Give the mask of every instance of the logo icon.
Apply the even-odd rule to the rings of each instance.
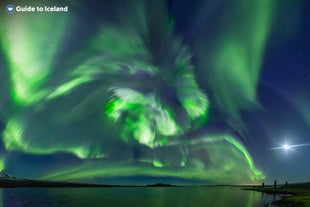
[[[7,5],[6,8],[7,13],[14,13],[15,9],[14,5]]]

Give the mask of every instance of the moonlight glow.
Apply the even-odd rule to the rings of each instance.
[[[294,148],[305,147],[309,147],[310,145],[309,143],[304,143],[306,144],[297,144],[293,145],[285,144],[280,147],[275,147],[270,149],[273,150],[279,150],[283,149],[286,150],[290,150]]]
[[[287,144],[285,144],[281,147],[283,147],[283,149],[288,150],[292,147],[291,146]]]

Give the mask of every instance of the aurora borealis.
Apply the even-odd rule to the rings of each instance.
[[[217,0],[195,1],[164,1],[122,0],[113,2],[106,0],[83,3],[72,3],[68,1],[52,2],[58,5],[69,5],[69,12],[54,14],[39,13],[1,14],[0,25],[1,48],[0,57],[0,130],[1,134],[0,155],[0,170],[16,176],[42,179],[105,182],[110,178],[145,177],[192,180],[211,183],[255,183],[274,178],[282,170],[288,172],[279,179],[292,179],[295,175],[283,161],[283,157],[287,157],[286,162],[295,163],[288,153],[268,149],[290,142],[294,145],[309,143],[310,121],[310,77],[309,68],[310,42],[305,36],[310,33],[303,20],[308,3],[304,0],[297,3],[275,0],[260,0],[254,1],[238,0],[229,3]],[[309,173],[309,161],[299,158],[298,167]],[[295,157],[308,157],[307,147],[299,153],[295,152]],[[42,1],[30,1],[34,5],[42,4]],[[304,174],[299,179],[307,179]]]

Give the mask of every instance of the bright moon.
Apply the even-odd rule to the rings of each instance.
[[[277,147],[269,148],[272,150],[282,150],[282,149],[286,150],[290,150],[294,148],[301,147],[303,147],[310,146],[310,143],[307,143],[303,144],[298,144],[292,145],[286,144],[279,146],[281,147]]]
[[[288,144],[285,144],[281,147],[283,147],[283,149],[287,150],[291,148]]]

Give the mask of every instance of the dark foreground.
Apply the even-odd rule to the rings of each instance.
[[[308,184],[301,184],[285,186],[277,188],[259,187],[252,188],[246,190],[251,190],[268,193],[271,194],[280,194],[282,197],[282,199],[274,201],[273,201],[271,206],[288,207],[310,207],[310,183],[306,183]]]

